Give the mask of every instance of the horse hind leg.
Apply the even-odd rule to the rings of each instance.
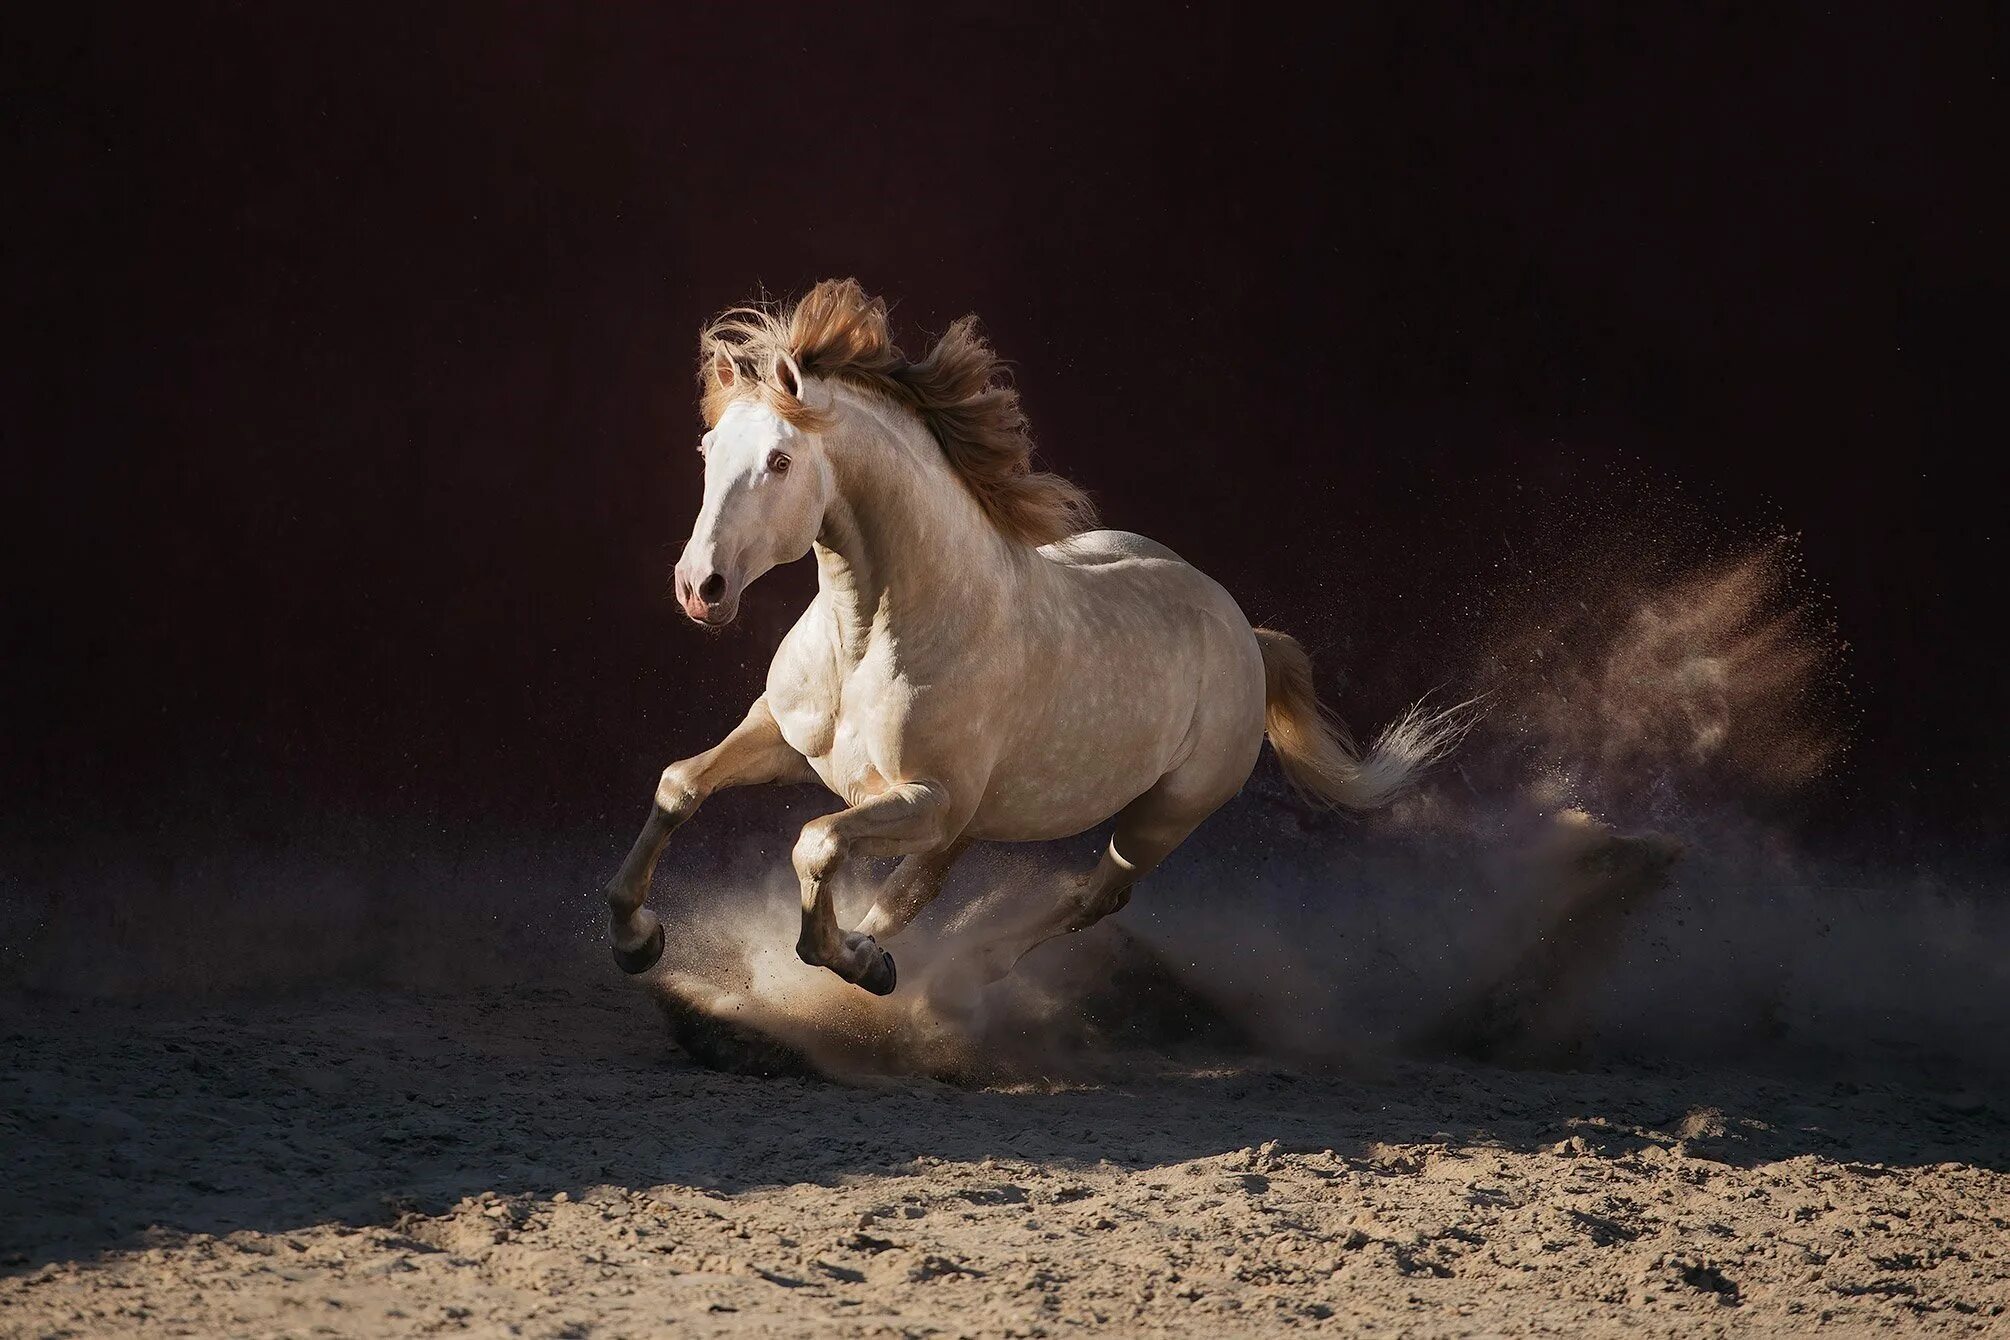
[[[1119,812],[1113,835],[1092,873],[1076,877],[1055,904],[1036,913],[1031,919],[978,944],[954,965],[959,974],[979,986],[1002,979],[1031,951],[1051,939],[1084,930],[1126,906],[1136,885],[1238,789],[1189,785],[1176,770]]]
[[[953,864],[970,845],[970,839],[959,838],[939,850],[918,852],[906,855],[882,888],[869,912],[857,928],[860,934],[880,939],[890,939],[908,926],[938,895]]]

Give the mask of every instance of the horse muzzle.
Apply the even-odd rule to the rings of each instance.
[[[676,589],[680,604],[689,618],[705,626],[717,627],[730,623],[737,613],[738,595],[721,573],[711,572],[694,581],[680,572],[676,579]]]
[[[716,605],[709,605],[695,599],[684,601],[683,607],[687,616],[695,622],[708,627],[721,627],[732,622],[736,614],[737,601]]]

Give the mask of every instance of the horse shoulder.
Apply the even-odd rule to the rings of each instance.
[[[843,671],[839,663],[835,632],[828,606],[820,593],[784,638],[770,664],[765,695],[785,742],[808,759],[828,755],[834,738],[843,685]]]

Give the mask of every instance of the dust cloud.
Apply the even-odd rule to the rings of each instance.
[[[672,952],[654,985],[681,1043],[727,1069],[861,1074],[918,1072],[966,1082],[1058,1081],[1205,1053],[1347,1067],[1398,1054],[1452,1055],[1519,1065],[1568,1066],[1614,1059],[1876,1066],[1896,1062],[1962,1076],[1972,1068],[2010,1071],[2010,1045],[1991,1021],[2010,1017],[2010,970],[2000,954],[2010,923],[1982,889],[1813,848],[1792,827],[1793,803],[1840,770],[1851,745],[1846,648],[1785,537],[1770,537],[1700,563],[1632,537],[1567,553],[1497,599],[1466,688],[1488,695],[1487,719],[1456,760],[1390,812],[1359,821],[1305,812],[1269,771],[1147,882],[1115,921],[1036,951],[1010,980],[974,994],[953,981],[949,949],[1094,856],[1091,838],[1074,855],[994,853],[969,857],[942,902],[896,943],[904,989],[881,1001],[796,962],[793,881],[718,893],[704,940]],[[855,886],[852,918],[867,904],[869,877]]]
[[[1369,1065],[1388,1056],[1453,1056],[1535,1066],[1657,1061],[1920,1067],[1947,1077],[2010,1073],[2010,908],[1993,878],[1877,840],[1812,836],[1796,819],[1807,801],[1844,780],[1874,798],[1902,782],[1853,752],[1847,647],[1784,536],[1697,548],[1679,515],[1652,526],[1584,524],[1588,543],[1518,544],[1516,570],[1485,573],[1444,691],[1485,696],[1486,720],[1423,787],[1387,812],[1356,819],[1306,809],[1266,758],[1244,795],[1212,818],[1103,926],[1038,948],[1008,980],[975,992],[949,967],[958,948],[1028,910],[1094,861],[1101,834],[1040,847],[973,849],[938,903],[894,943],[902,988],[879,1000],[795,961],[796,899],[785,837],[825,802],[809,792],[762,790],[717,797],[674,841],[653,899],[672,934],[661,971],[647,982],[685,1048],[723,1069],[864,1076],[920,1073],[965,1083],[1060,1083],[1152,1067],[1267,1058],[1300,1067]],[[589,835],[393,832],[335,820],[273,838],[219,824],[203,841],[148,855],[117,844],[0,852],[0,981],[35,994],[143,997],[288,992],[325,982],[437,994],[611,973],[596,892],[630,833],[625,813]],[[854,925],[889,866],[860,863],[840,890],[842,917]]]

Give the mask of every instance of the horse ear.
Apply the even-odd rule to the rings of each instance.
[[[785,352],[777,352],[772,363],[770,382],[792,399],[801,400],[803,392],[803,384],[800,370],[794,359]]]
[[[724,348],[715,347],[711,358],[711,374],[713,379],[720,387],[729,389],[735,386],[739,375],[736,363]]]

